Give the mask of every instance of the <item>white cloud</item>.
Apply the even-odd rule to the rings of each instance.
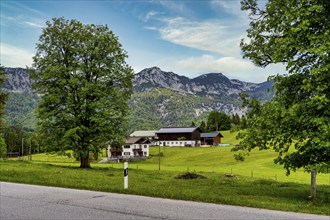
[[[244,31],[240,24],[233,23],[229,24],[223,21],[217,20],[193,21],[180,17],[165,19],[162,21],[166,24],[164,26],[158,29],[162,39],[180,45],[200,50],[207,51],[215,52],[223,56],[227,56],[240,57],[240,50],[239,46],[240,40],[244,35]]]
[[[213,0],[210,2],[212,7],[217,11],[220,9],[225,11],[230,14],[236,15],[240,14],[240,1],[231,1],[217,0]]]
[[[218,72],[220,71],[224,73],[237,72],[248,71],[252,69],[253,69],[253,64],[250,62],[236,58],[232,57],[224,57],[217,59],[212,56],[208,55],[203,55],[200,57],[192,57],[185,59],[179,61],[178,64],[184,68],[194,67],[194,69],[205,70],[207,69],[208,71],[213,72]]]
[[[44,22],[43,20],[30,17],[18,16],[14,16],[16,17],[11,16],[1,15],[1,19],[2,21],[1,26],[3,25],[9,27],[7,26],[11,26],[15,23],[21,26],[29,28],[34,28],[39,29],[45,26]]]
[[[25,24],[31,27],[38,28],[39,29],[44,27],[44,24],[41,24],[41,22],[25,21],[24,22]]]
[[[32,58],[35,54],[30,51],[27,51],[27,50],[10,45],[1,43],[0,45],[1,55],[1,65],[5,66],[6,67],[20,67],[24,68],[27,66],[31,66],[32,64]]]
[[[11,10],[9,11],[14,11],[19,13],[26,12],[31,15],[32,14],[39,16],[43,16],[42,17],[46,16],[46,13],[43,12],[27,6],[26,5],[21,3],[17,1],[2,1],[1,4],[4,8]]]
[[[189,16],[193,15],[193,12],[187,7],[185,5],[184,1],[172,1],[167,0],[163,1],[159,1],[158,3],[164,7],[165,9],[171,13],[179,14],[180,15],[185,16]]]
[[[149,12],[142,18],[140,19],[143,20],[144,22],[148,22],[150,19],[158,14],[159,13],[155,11],[151,11]]]

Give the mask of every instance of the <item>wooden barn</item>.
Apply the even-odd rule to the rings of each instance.
[[[221,138],[224,136],[219,132],[211,132],[209,133],[201,133],[201,144],[204,145],[216,145],[221,144]]]
[[[158,143],[161,146],[191,146],[195,147],[196,146],[200,146],[201,142],[201,130],[197,127],[170,127],[166,128],[162,128],[156,132]]]

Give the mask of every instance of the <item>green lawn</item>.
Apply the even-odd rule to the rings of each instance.
[[[221,133],[224,137],[221,142],[230,144],[230,147],[198,147],[194,148],[190,147],[160,147],[161,154],[164,155],[160,157],[161,171],[200,172],[234,173],[241,176],[268,179],[283,182],[291,182],[305,184],[310,184],[310,174],[301,170],[292,173],[288,176],[286,176],[286,172],[281,165],[276,165],[273,161],[277,154],[270,150],[266,150],[260,151],[256,149],[251,152],[250,156],[246,158],[244,162],[236,161],[233,156],[235,152],[230,152],[233,145],[240,142],[236,138],[238,132],[221,131]],[[79,166],[74,158],[69,158],[64,156],[60,156],[56,154],[40,154],[38,155],[33,155],[32,161],[44,163],[44,162],[51,163],[74,166]],[[150,147],[150,153],[151,157],[145,160],[136,162],[129,162],[130,169],[158,170],[158,147]],[[330,174],[317,174],[317,184],[322,185],[330,185]],[[123,168],[121,163],[106,164],[94,163],[93,162],[92,167],[102,167],[106,168],[110,166],[114,168]]]
[[[160,167],[162,171],[158,172],[158,147],[151,147],[150,151],[151,157],[141,161],[129,162],[129,190],[123,190],[123,163],[92,163],[92,169],[79,169],[79,163],[75,159],[53,154],[43,154],[33,155],[32,161],[28,161],[26,157],[22,160],[13,159],[0,161],[0,181],[19,182],[24,183],[44,185],[123,193],[206,202],[237,205],[291,211],[330,215],[329,209],[330,203],[330,174],[317,174],[318,194],[317,200],[312,202],[308,199],[310,179],[310,174],[299,170],[289,176],[285,176],[285,170],[280,166],[273,163],[276,153],[268,150],[264,151],[253,150],[250,156],[243,162],[236,162],[231,151],[232,145],[237,143],[236,134],[228,132],[221,132],[224,136],[223,143],[230,143],[230,147],[201,147],[197,148],[187,147],[161,147]],[[203,175],[207,179],[184,180],[175,178],[179,175],[189,171]],[[225,177],[226,172],[235,174],[234,178]]]
[[[328,186],[319,186],[319,196],[317,200],[312,202],[308,198],[308,194],[309,186],[305,184],[293,183],[285,183],[277,181],[240,176],[232,177],[226,177],[222,173],[212,172],[197,172],[207,178],[205,179],[177,179],[176,177],[184,172],[170,171],[158,171],[135,169],[129,169],[129,186],[128,190],[123,190],[123,168],[112,168],[111,164],[106,167],[92,166],[95,168],[89,169],[81,169],[77,168],[78,164],[64,163],[60,165],[55,163],[42,163],[26,161],[19,161],[9,160],[7,161],[0,161],[0,181],[18,182],[22,183],[85,189],[99,191],[132,194],[177,199],[236,205],[281,210],[329,215],[330,198],[329,200],[330,190]]]

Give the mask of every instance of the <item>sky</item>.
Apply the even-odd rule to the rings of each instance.
[[[85,24],[107,25],[118,38],[123,48],[128,53],[127,63],[133,68],[136,73],[145,68],[156,66],[163,70],[192,78],[208,73],[222,73],[231,79],[237,79],[248,82],[264,82],[270,75],[285,74],[285,67],[281,64],[272,65],[265,68],[256,67],[251,61],[243,58],[239,45],[242,38],[246,38],[246,31],[249,26],[248,14],[240,10],[240,0],[176,0],[171,1],[149,0],[35,0],[0,0],[1,10],[0,25],[1,31],[1,65],[7,67],[31,67],[32,59],[36,52],[35,48],[46,22],[55,17],[61,17],[78,20]]]

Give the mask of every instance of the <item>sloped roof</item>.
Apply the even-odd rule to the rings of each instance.
[[[191,133],[195,131],[195,130],[200,128],[197,127],[172,127],[168,128],[162,128],[155,133],[157,134],[174,133]]]
[[[223,137],[223,135],[219,132],[211,132],[207,133],[201,133],[201,138],[213,138],[218,136]]]
[[[155,137],[157,130],[142,130],[140,131],[134,131],[131,135],[130,133],[130,137]]]
[[[142,137],[129,137],[125,142],[125,144],[141,144],[150,143],[150,141]]]

